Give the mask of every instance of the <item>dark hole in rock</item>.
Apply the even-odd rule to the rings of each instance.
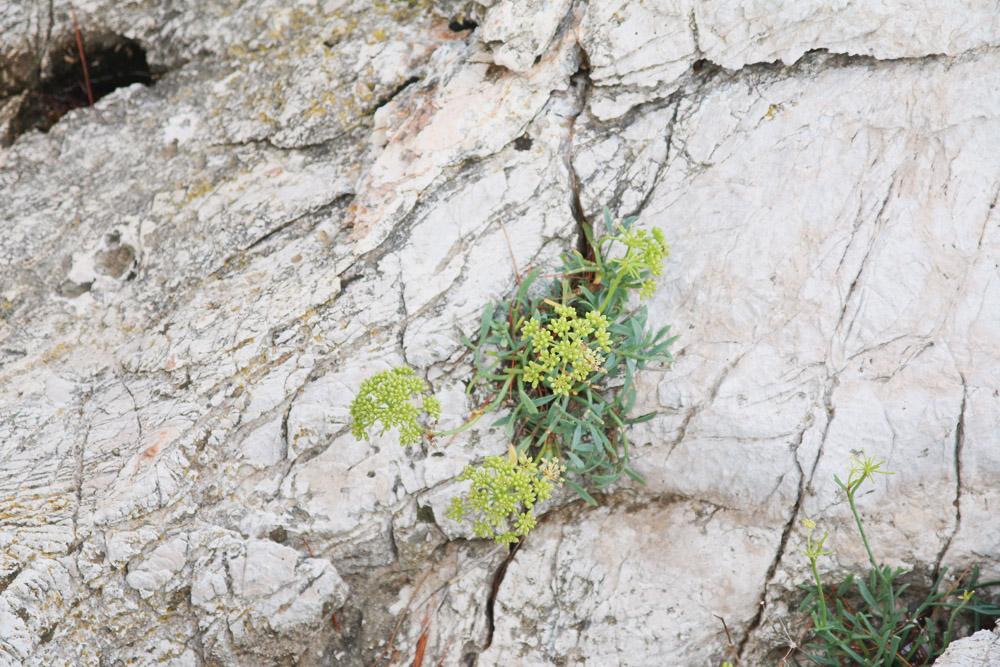
[[[39,637],[39,644],[43,644],[47,643],[51,641],[55,633],[58,624],[54,624],[54,625],[42,631]]]
[[[130,245],[124,244],[98,254],[97,259],[97,267],[104,274],[117,279],[121,277],[132,267],[136,257],[136,252]],[[129,273],[134,277],[134,270]]]
[[[56,295],[66,298],[75,298],[89,291],[93,285],[93,281],[89,281],[84,283],[77,283],[68,279],[59,285],[56,291]]]
[[[507,70],[505,67],[495,64],[490,64],[487,68],[484,77],[485,80],[489,82],[496,82],[502,77]]]
[[[382,107],[402,92],[406,88],[411,85],[420,81],[420,78],[416,76],[412,76],[400,84],[387,96],[381,99],[374,107],[373,111]]]
[[[18,568],[13,571],[2,577],[0,577],[0,593],[2,593],[13,580],[19,575],[23,568]]]
[[[269,532],[268,538],[272,541],[281,544],[287,541],[287,532],[285,528],[280,526]]]
[[[478,25],[476,22],[468,18],[465,18],[460,21],[456,18],[449,23],[449,29],[454,32],[461,32],[475,29]]]
[[[417,520],[424,523],[435,523],[435,516],[432,507],[419,505],[417,507]]]
[[[522,151],[530,149],[533,145],[533,141],[529,135],[525,134],[514,139],[514,146],[515,150]]]
[[[719,69],[719,67],[707,59],[698,59],[692,66],[692,73],[695,75],[708,75],[713,73]]]
[[[167,610],[172,612],[189,602],[190,594],[190,586],[186,586],[172,593],[167,602]]]
[[[71,36],[60,49],[54,51],[34,84],[19,94],[0,101],[0,145],[10,145],[17,136],[32,129],[46,132],[64,115],[72,109],[89,106],[86,82],[75,37]],[[148,64],[145,51],[138,42],[114,34],[103,36],[84,36],[84,46],[91,91],[95,102],[118,88],[138,83],[149,86],[154,80]]]

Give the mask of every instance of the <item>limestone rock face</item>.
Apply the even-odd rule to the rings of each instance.
[[[982,630],[966,638],[952,643],[945,652],[933,663],[938,667],[995,667],[1000,664],[1000,636],[997,631]]]
[[[10,108],[73,36],[68,3],[10,3],[0,10],[0,135],[13,143],[0,151],[0,642],[0,665],[371,665],[374,661],[456,665],[681,664],[778,663],[805,626],[795,612],[808,572],[801,519],[814,519],[835,553],[819,563],[831,581],[866,568],[867,557],[834,474],[844,477],[850,454],[864,450],[892,470],[858,497],[874,552],[884,562],[909,568],[916,587],[977,562],[983,579],[1000,579],[1000,211],[1000,23],[992,3],[560,1],[228,3],[80,1],[75,6],[85,41],[130,38],[145,47],[155,84],[129,86],[63,116],[49,131],[14,135]],[[391,433],[360,443],[351,436],[348,410],[358,386],[372,372],[407,362],[443,402],[443,427],[459,426],[489,393],[465,392],[473,371],[460,339],[475,332],[485,302],[508,296],[529,265],[550,271],[581,242],[577,215],[594,220],[603,208],[664,229],[673,253],[649,305],[653,322],[676,325],[675,364],[643,372],[636,414],[660,413],[632,430],[634,466],[648,484],[617,483],[594,509],[564,492],[544,507],[540,523],[513,555],[444,516],[463,467],[507,450],[507,441],[485,420],[460,436],[403,449]],[[981,633],[951,648],[939,665],[997,664],[995,634]]]

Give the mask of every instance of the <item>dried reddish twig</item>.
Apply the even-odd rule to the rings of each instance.
[[[392,647],[395,638],[402,622],[408,613],[416,595],[419,591],[430,572],[430,569],[424,574],[411,594],[406,606],[400,616],[396,624],[386,647],[376,660],[372,663],[372,667],[376,667]],[[393,659],[395,659],[395,653]]]
[[[70,7],[73,20],[75,34],[85,79],[86,89],[90,106],[94,106],[94,101],[85,54],[83,46],[82,39],[76,16],[74,7],[70,3]]]
[[[445,649],[436,667],[443,667],[444,661],[449,651],[452,641],[454,637],[450,636],[446,644]]]
[[[510,241],[509,236],[503,221],[500,222],[500,223],[506,239],[512,262],[515,271],[515,275],[517,279],[519,286],[522,282],[522,279],[516,263],[516,261]]]
[[[945,594],[942,599],[944,599],[951,595],[955,590],[961,581],[972,568],[976,564],[973,562],[968,565],[955,581]]]
[[[736,665],[738,666],[740,663],[738,652],[732,640],[731,634],[725,621],[721,616],[715,615],[716,618],[722,623],[727,639],[729,647]]]
[[[483,414],[485,408],[495,397],[497,392],[494,392],[488,396],[478,408],[472,411],[469,418],[461,425],[464,426]],[[450,445],[455,439],[459,433],[454,433],[448,441]]]
[[[429,619],[430,607],[425,612],[425,617],[422,624],[422,629],[416,647],[414,659],[411,667],[422,667],[427,644],[429,637],[429,633],[430,617]]]

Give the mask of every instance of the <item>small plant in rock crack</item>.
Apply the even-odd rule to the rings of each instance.
[[[565,472],[573,473],[600,490],[625,475],[644,483],[629,467],[628,425],[652,419],[653,413],[631,418],[627,416],[636,401],[635,374],[650,362],[671,363],[669,327],[649,330],[645,305],[630,311],[628,298],[637,293],[642,299],[652,295],[669,249],[658,227],[649,232],[633,225],[635,217],[614,224],[607,209],[603,212],[607,232],[596,242],[592,227],[583,225],[588,245],[587,255],[577,252],[563,257],[563,268],[547,286],[536,286],[541,271],[534,269],[521,280],[514,298],[485,307],[477,341],[463,340],[473,353],[476,372],[466,392],[482,381],[490,387],[490,395],[464,425],[441,434],[423,430],[427,436],[453,435],[470,427],[485,413],[507,406],[511,411],[492,425],[502,427],[512,443],[507,457],[489,457],[481,468],[468,467],[459,479],[472,482],[468,498],[454,498],[448,516],[460,521],[468,514],[476,514],[475,533],[506,545],[516,541],[535,525],[534,505],[550,496],[553,485],[565,482],[588,503],[597,503],[581,483],[563,478]],[[420,437],[409,399],[394,403],[405,412],[407,444]],[[359,437],[374,420],[358,421],[353,405],[354,433]],[[378,415],[384,426],[392,423],[391,410]]]
[[[855,503],[856,492],[866,480],[874,482],[874,474],[892,474],[879,469],[885,461],[877,461],[862,452],[860,456],[852,456],[849,475],[846,484],[835,476],[835,482],[845,493],[872,568],[867,580],[850,575],[837,589],[825,590],[818,573],[817,560],[834,552],[823,549],[827,534],[817,540],[812,536],[816,526],[809,518],[802,522],[806,529],[806,547],[796,547],[809,559],[815,584],[799,586],[808,592],[799,610],[808,613],[812,622],[812,639],[804,647],[805,656],[816,664],[828,666],[856,665],[892,667],[930,665],[945,649],[951,640],[956,622],[961,615],[968,626],[981,627],[981,617],[1000,616],[1000,607],[977,596],[975,592],[985,587],[999,585],[1000,581],[979,582],[978,566],[971,566],[971,578],[961,594],[953,596],[968,569],[943,593],[940,588],[946,574],[946,567],[942,569],[928,595],[918,604],[906,605],[901,598],[910,585],[895,582],[906,570],[878,564],[871,549]]]

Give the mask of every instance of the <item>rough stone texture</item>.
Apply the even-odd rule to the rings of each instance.
[[[589,2],[579,30],[581,45],[589,57],[594,92],[590,101],[590,109],[601,119],[619,117],[632,106],[651,99],[664,98],[677,90],[681,79],[698,57],[697,35],[692,14],[694,3],[690,0],[678,2],[636,2],[600,0]]]
[[[886,562],[914,568],[915,584],[978,561],[985,578],[1000,578],[1000,353],[1000,227],[995,207],[1000,189],[1000,25],[991,3],[754,3],[650,1],[423,3],[336,0],[279,7],[269,3],[77,3],[87,42],[115,33],[141,42],[159,79],[152,88],[134,85],[66,115],[46,134],[26,133],[0,157],[0,603],[0,664],[347,665],[411,661],[424,635],[430,664],[716,664],[731,657],[722,617],[745,664],[777,664],[796,635],[797,584],[807,579],[800,519],[814,518],[837,553],[819,563],[831,580],[864,567],[866,558],[832,474],[844,474],[849,453],[863,448],[895,470],[859,498],[874,549]],[[486,395],[464,391],[472,372],[458,340],[474,329],[485,301],[511,293],[516,268],[551,267],[579,242],[574,203],[592,220],[603,206],[665,229],[674,251],[650,306],[653,320],[677,324],[676,364],[645,372],[636,411],[660,410],[658,418],[634,428],[635,466],[648,485],[617,484],[594,510],[563,492],[493,585],[506,553],[444,517],[461,468],[507,446],[485,423],[456,438],[402,450],[391,436],[354,442],[346,421],[354,390],[370,372],[406,361],[427,378],[444,404],[444,427],[459,425]],[[0,110],[72,35],[67,4],[34,2],[0,8]],[[960,646],[982,664],[997,645],[987,632]],[[449,30],[473,16],[477,29]]]
[[[497,43],[492,54],[494,63],[520,73],[526,73],[546,49],[560,23],[566,16],[572,0],[561,0],[539,3],[532,0],[503,0],[489,8],[484,17],[480,34],[484,41]]]
[[[677,89],[692,64],[702,59],[734,71],[749,64],[780,61],[790,66],[811,50],[850,55],[867,55],[886,60],[940,55],[957,56],[969,51],[1000,45],[1000,17],[992,0],[887,3],[876,0],[801,3],[796,0],[757,0],[736,3],[725,0],[597,0],[587,3],[586,15],[580,27],[581,44],[592,58],[594,90],[590,108],[600,119],[618,118],[631,107],[648,100],[666,97]]]
[[[762,586],[781,533],[765,523],[760,527],[752,514],[729,511],[711,503],[662,497],[654,498],[606,498],[612,506],[592,510],[577,504],[572,511],[558,513],[537,530],[537,546],[518,555],[509,566],[497,604],[497,621],[493,644],[480,658],[479,665],[524,665],[581,664],[678,665],[702,663],[706,658],[703,644],[717,642],[720,628],[715,617],[738,617],[757,603],[756,589]],[[525,624],[538,632],[524,632]]]
[[[1000,665],[1000,633],[996,631],[982,630],[969,637],[952,643],[945,652],[935,662],[936,667],[995,667]]]

